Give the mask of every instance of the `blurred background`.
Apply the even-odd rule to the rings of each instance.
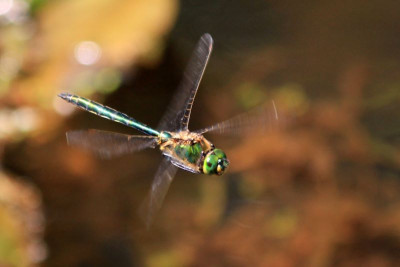
[[[184,0],[0,0],[0,266],[342,266],[400,266],[400,1],[350,1]],[[136,131],[80,110],[56,97],[62,91],[74,93],[108,105],[154,127],[165,110],[197,41],[205,31],[214,37],[214,49],[193,108],[190,130],[203,128],[274,100],[283,118],[290,118],[289,123],[269,131],[250,131],[238,136],[206,135],[212,142],[226,151],[231,163],[228,172],[221,177],[198,175],[179,170],[152,228],[146,231],[137,211],[148,191],[161,157],[159,151],[150,150],[110,160],[102,160],[83,150],[66,146],[65,131],[94,128],[132,134]]]

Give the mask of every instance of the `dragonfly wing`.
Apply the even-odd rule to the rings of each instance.
[[[109,158],[142,150],[146,148],[154,148],[157,143],[156,137],[148,136],[127,135],[118,133],[117,133],[92,129],[90,130],[86,130],[70,131],[66,133],[68,145],[78,146],[95,153],[103,158]]]
[[[158,211],[161,207],[170,185],[178,169],[179,168],[171,163],[169,157],[164,157],[156,173],[148,196],[147,197],[140,210],[140,214],[145,223],[148,230],[153,221],[154,217]]]
[[[210,34],[204,34],[199,41],[185,70],[183,76],[180,86],[172,99],[172,101],[166,112],[162,118],[158,126],[159,130],[175,131],[180,130],[187,130],[194,99],[204,72],[209,58],[211,54],[213,45],[213,40]]]
[[[194,131],[197,133],[203,134],[208,132],[212,132],[220,134],[230,134],[237,135],[246,133],[252,130],[267,130],[275,128],[279,125],[283,123],[282,119],[278,115],[274,100],[269,107],[261,107],[239,115],[228,120],[221,122],[209,127],[200,130]]]
[[[200,174],[200,172],[195,164],[193,167],[193,164],[189,165],[188,166],[187,162],[176,159],[171,157],[170,159],[171,163],[177,167],[178,167],[189,172],[195,173],[196,174]]]

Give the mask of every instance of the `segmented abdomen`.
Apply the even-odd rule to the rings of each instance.
[[[93,101],[79,96],[66,93],[61,93],[63,94],[58,95],[63,99],[77,106],[94,114],[98,115],[107,119],[121,123],[127,126],[132,127],[147,134],[156,136],[160,133],[144,124],[139,122],[125,114],[120,112],[116,110]]]

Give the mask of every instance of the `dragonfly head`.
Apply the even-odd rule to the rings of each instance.
[[[229,164],[229,162],[227,158],[225,153],[220,149],[213,149],[215,150],[210,150],[206,155],[204,159],[203,168],[203,172],[210,175],[214,174],[218,175],[222,175],[227,168]]]

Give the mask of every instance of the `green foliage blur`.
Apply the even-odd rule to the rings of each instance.
[[[393,1],[254,1],[100,0],[2,0],[0,4],[0,266],[400,266],[400,38],[400,3]],[[156,126],[178,84],[185,66],[198,39],[206,31],[214,37],[215,46],[193,107],[190,130],[200,129],[261,106],[270,106],[273,99],[279,113],[278,126],[257,125],[234,136],[206,135],[212,142],[226,152],[230,162],[229,170],[221,177],[198,175],[179,171],[152,228],[146,231],[137,211],[147,193],[161,157],[159,151],[146,151],[109,160],[99,159],[85,150],[66,146],[65,131],[93,128],[137,135],[133,130],[77,109],[56,97],[59,92],[70,92],[101,102],[151,126]]]

